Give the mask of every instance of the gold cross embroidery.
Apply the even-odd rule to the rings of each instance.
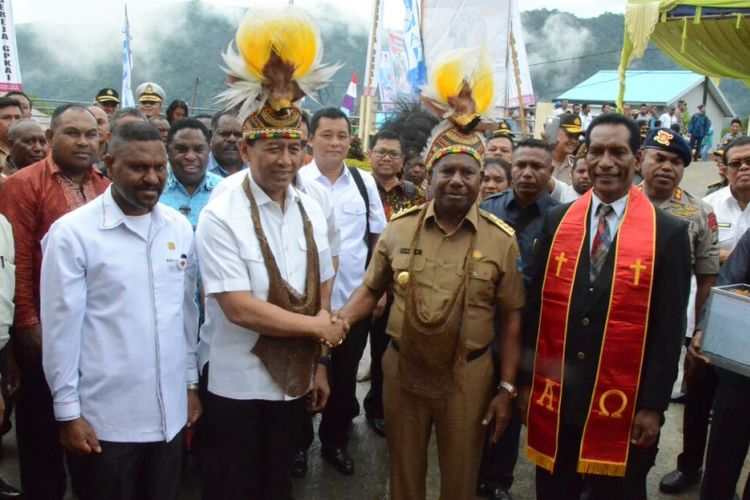
[[[554,260],[557,262],[557,266],[555,276],[559,278],[562,267],[569,259],[565,257],[565,254],[566,253],[562,252],[556,256]]]
[[[633,284],[638,287],[639,284],[641,271],[645,271],[646,267],[639,258],[635,263],[629,266],[630,269],[634,271],[634,279]]]

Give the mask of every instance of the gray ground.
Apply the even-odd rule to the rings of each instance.
[[[349,450],[355,461],[355,475],[348,477],[339,474],[320,458],[319,442],[315,442],[309,453],[310,467],[306,478],[294,481],[294,495],[297,500],[379,500],[387,498],[388,476],[385,440],[377,436],[367,427],[364,417],[360,416],[355,420]],[[666,423],[662,430],[659,453],[656,464],[649,476],[649,498],[690,500],[698,498],[697,487],[681,496],[667,496],[658,493],[658,482],[661,476],[674,468],[677,454],[681,451],[682,405],[671,405],[666,416]],[[714,164],[699,164],[687,168],[683,186],[697,196],[705,195],[705,186],[716,178]],[[512,491],[515,498],[521,500],[534,498],[533,468],[522,454],[515,472],[516,479]],[[14,436],[8,435],[3,443],[3,456],[0,465],[0,475],[14,485],[19,485],[18,466]],[[428,498],[436,499],[439,492],[439,474],[433,441],[430,451],[430,464],[427,481]],[[186,473],[185,483],[181,500],[200,499],[199,482],[193,469]],[[741,492],[750,469],[750,459],[745,461],[745,467],[737,489]],[[367,391],[368,383],[360,383],[357,391],[361,401]],[[365,372],[369,363],[369,353],[367,351],[360,368]]]

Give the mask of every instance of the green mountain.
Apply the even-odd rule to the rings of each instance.
[[[133,86],[149,79],[164,86],[169,101],[179,98],[190,102],[196,78],[200,79],[196,101],[197,107],[216,108],[213,97],[224,88],[221,55],[233,37],[242,12],[235,9],[221,10],[197,0],[156,7],[147,20],[132,20],[134,57]],[[68,26],[22,24],[17,27],[17,39],[25,89],[52,107],[59,101],[91,101],[98,89],[108,86],[120,88],[122,36],[118,27]],[[581,18],[555,10],[544,9],[522,12],[522,18],[535,92],[540,99],[551,99],[601,69],[614,69],[618,66],[623,28],[623,15],[605,14],[592,18]],[[318,19],[326,49],[325,60],[344,64],[333,83],[319,98],[323,105],[339,106],[353,71],[363,76],[367,35],[363,24],[346,25],[342,11],[332,7],[318,9]],[[720,87],[741,117],[750,114],[750,91],[739,81],[724,79]],[[677,65],[654,47],[650,47],[643,58],[634,62],[631,68],[659,70],[680,69]],[[308,102],[306,106],[315,109],[315,103]]]

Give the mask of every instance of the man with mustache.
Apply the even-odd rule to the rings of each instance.
[[[586,163],[594,187],[574,202],[547,210],[535,248],[535,264],[525,325],[521,407],[527,409],[527,457],[536,464],[536,491],[538,500],[578,500],[585,485],[590,485],[593,498],[619,500],[646,500],[646,477],[655,460],[660,429],[669,402],[685,330],[685,318],[690,286],[690,243],[686,222],[658,209],[631,183],[640,155],[640,132],[635,122],[617,113],[596,116],[586,133]]]
[[[43,159],[47,153],[47,141],[42,127],[35,121],[28,119],[24,119],[14,123],[10,128],[8,132],[8,138],[10,146],[10,153],[8,159],[7,172],[13,173]]]
[[[543,215],[547,209],[558,204],[548,193],[548,183],[552,170],[552,154],[547,143],[534,139],[527,139],[518,143],[513,153],[511,172],[513,183],[510,189],[489,197],[482,202],[481,208],[495,215],[513,228],[519,245],[524,281],[528,291],[529,284],[533,267],[534,245],[541,231]],[[483,493],[492,498],[505,500],[511,498],[509,491],[513,482],[513,472],[518,456],[518,449],[522,418],[517,412],[513,412],[506,430],[499,443],[493,444],[488,441],[485,446],[483,467],[480,471],[480,487],[483,482],[485,486]],[[499,351],[499,345],[493,343],[493,350]]]
[[[220,112],[211,119],[211,137],[210,142],[211,150],[208,161],[208,171],[223,178],[249,167],[240,156],[239,145],[242,139],[242,125],[233,113],[227,112]]]
[[[198,375],[196,361],[198,314],[195,298],[197,263],[192,227],[180,213],[157,202],[167,179],[167,156],[158,131],[148,124],[136,122],[123,125],[113,135],[105,162],[113,183],[106,192],[90,203],[56,220],[42,242],[44,253],[41,272],[41,318],[44,326],[43,347],[44,372],[53,395],[55,416],[60,427],[60,441],[65,450],[75,495],[82,500],[139,499],[175,499],[179,490],[185,427],[191,427],[202,413],[197,391]]]
[[[222,181],[221,177],[206,171],[209,152],[208,131],[201,122],[193,118],[185,118],[172,125],[167,135],[167,152],[171,168],[160,201],[165,204],[179,211],[187,217],[194,229],[197,225],[199,215],[210,199],[213,189]]]
[[[668,128],[651,129],[644,142],[641,168],[644,178],[640,188],[657,208],[687,221],[692,253],[692,271],[697,285],[691,297],[687,312],[688,316],[687,341],[692,337],[694,326],[719,272],[719,250],[717,244],[718,228],[713,208],[679,186],[686,168],[691,162],[689,146],[680,135]],[[710,384],[711,372],[693,370],[697,360],[688,353],[685,362],[685,374],[687,386],[687,396],[684,412],[683,452],[678,458],[678,469],[664,476],[660,484],[660,490],[665,493],[677,493],[685,490],[699,479],[707,433],[708,415],[712,399],[703,397],[706,384]]]
[[[63,215],[89,202],[106,190],[109,182],[94,166],[98,142],[97,122],[85,106],[66,104],[54,110],[46,136],[52,153],[42,160],[19,171],[7,180],[0,191],[0,211],[8,220],[13,228],[16,256],[16,311],[11,335],[21,375],[21,387],[18,393],[16,411],[16,424],[22,485],[27,499],[51,499],[62,498],[66,490],[62,448],[58,441],[58,429],[54,418],[52,398],[42,370],[41,355],[42,328],[39,316],[40,291],[39,280],[42,257],[41,241],[51,225]]]

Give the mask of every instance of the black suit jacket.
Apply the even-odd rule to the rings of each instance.
[[[676,375],[682,342],[686,326],[686,311],[690,292],[691,252],[687,223],[656,208],[656,249],[649,321],[639,393],[636,408],[663,413],[667,407]],[[582,426],[586,421],[596,376],[612,281],[615,241],[611,244],[609,253],[597,280],[591,284],[589,277],[589,224],[586,224],[586,236],[573,288],[564,365],[565,376],[562,399],[561,418],[563,422]],[[536,254],[529,304],[524,321],[524,353],[521,382],[530,385],[536,343],[545,266],[555,231],[571,204],[551,208],[545,214],[541,234],[534,250]]]

